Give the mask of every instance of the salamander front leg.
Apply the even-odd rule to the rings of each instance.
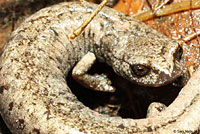
[[[77,64],[74,68],[72,72],[72,77],[79,83],[83,86],[87,88],[89,88],[97,91],[110,92],[115,92],[115,88],[112,86],[110,85],[112,84],[109,78],[104,74],[99,75],[97,74],[93,75],[89,74],[87,74],[88,71],[92,66],[95,63],[96,59],[95,55],[93,53],[89,52],[77,63]]]

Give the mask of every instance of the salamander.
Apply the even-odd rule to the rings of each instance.
[[[96,7],[96,5],[89,3],[85,6],[79,2],[66,2],[42,9],[28,18],[13,32],[9,41],[4,48],[0,61],[0,111],[4,120],[12,132],[17,134],[38,133],[42,134],[53,133],[57,134],[76,133],[169,133],[173,133],[175,126],[177,131],[181,127],[196,131],[199,125],[197,122],[192,128],[190,124],[184,124],[184,122],[189,120],[190,109],[197,107],[198,100],[194,102],[195,98],[199,98],[196,90],[188,99],[182,99],[189,91],[183,89],[179,96],[171,106],[157,116],[144,119],[123,119],[120,117],[110,117],[99,114],[85,106],[81,103],[71,91],[67,84],[66,77],[72,68],[87,55],[101,62],[104,62],[111,66],[116,73],[128,80],[134,83],[145,86],[161,86],[170,83],[182,74],[183,70],[183,66],[182,49],[177,41],[172,40],[141,22],[107,7],[104,8],[92,21],[81,34],[73,40],[69,40],[69,35],[79,26],[80,26]],[[85,65],[90,67],[92,64],[86,64],[91,58],[85,58]],[[81,70],[76,69],[76,73]],[[110,86],[109,82],[105,83]]]

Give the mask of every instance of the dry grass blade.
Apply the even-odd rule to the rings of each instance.
[[[135,18],[142,21],[148,20],[154,18],[156,16],[161,16],[168,15],[174,13],[176,13],[182,11],[193,9],[199,9],[200,7],[200,1],[198,0],[191,0],[193,1],[187,0],[189,1],[185,1],[169,4],[171,5],[167,5],[161,9],[157,10],[157,12],[153,13],[153,11],[151,10],[149,10],[145,12],[135,15],[134,18]]]
[[[69,37],[70,40],[72,40],[76,38],[77,36],[81,34],[81,33],[85,28],[92,20],[101,10],[109,1],[110,0],[103,0],[98,6],[92,13],[85,22],[74,31]]]

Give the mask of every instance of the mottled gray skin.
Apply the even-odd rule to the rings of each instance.
[[[199,90],[191,90],[192,94],[185,89],[171,106],[157,116],[150,118],[137,120],[131,119],[123,119],[119,117],[110,117],[94,112],[77,100],[67,85],[65,78],[68,73],[77,62],[89,51],[93,52],[100,61],[108,63],[119,74],[131,81],[142,85],[155,86],[163,85],[173,80],[181,74],[182,70],[182,60],[178,60],[174,59],[174,54],[179,47],[178,43],[169,39],[163,35],[149,28],[144,24],[132,18],[106,7],[94,19],[84,31],[84,32],[73,41],[69,41],[68,37],[89,15],[97,5],[89,4],[87,8],[83,6],[78,2],[73,2],[69,3],[64,3],[43,9],[30,17],[13,33],[9,42],[6,46],[0,60],[1,69],[0,72],[0,108],[1,114],[10,129],[13,133],[21,134],[36,133],[45,134],[49,133],[56,134],[76,133],[80,132],[91,133],[155,133],[173,133],[173,129],[184,129],[197,130],[199,123],[196,118],[191,121],[192,108],[197,109],[200,102],[197,98],[194,103],[194,99],[198,97]],[[144,77],[136,77],[131,68],[135,64],[140,64],[148,66],[150,70]],[[188,99],[184,99],[185,95],[190,95]],[[200,115],[195,115],[198,120]],[[194,82],[199,81],[193,78]],[[188,124],[184,122],[191,122]]]

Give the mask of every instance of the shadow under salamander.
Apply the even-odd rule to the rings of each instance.
[[[132,118],[134,119],[145,118],[146,116],[148,106],[153,102],[160,102],[168,106],[168,105],[172,103],[177,96],[179,92],[181,89],[181,87],[177,87],[172,84],[167,85],[162,87],[145,87],[139,86],[130,82],[115,74],[111,67],[105,64],[101,63],[96,63],[89,72],[91,74],[99,73],[98,74],[104,73],[108,75],[112,82],[112,85],[116,87],[116,92],[114,93],[109,93],[94,91],[83,87],[79,84],[74,81],[71,76],[71,71],[69,74],[67,78],[68,84],[72,91],[83,104],[96,111],[102,114],[106,114],[110,116],[120,116],[123,118]]]

